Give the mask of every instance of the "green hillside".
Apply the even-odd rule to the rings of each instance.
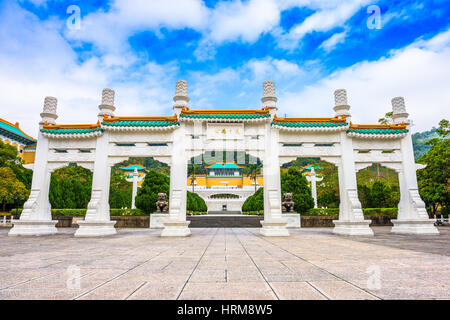
[[[414,156],[416,161],[430,149],[430,145],[426,145],[426,142],[434,138],[438,137],[437,131],[436,133],[436,128],[432,128],[431,130],[422,132],[418,132],[413,134],[412,137],[414,152]]]

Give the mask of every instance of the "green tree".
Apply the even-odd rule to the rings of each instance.
[[[314,201],[311,192],[306,179],[301,172],[293,167],[290,167],[287,172],[281,175],[281,190],[282,194],[287,193],[293,193],[294,210],[299,213],[305,212],[314,207]]]
[[[244,168],[243,172],[244,170],[243,174],[249,177],[253,180],[254,188],[255,186],[255,194],[257,190],[257,175],[260,174],[261,170],[261,164],[249,164]]]
[[[0,167],[7,167],[11,168],[15,175],[18,180],[24,184],[27,189],[31,189],[32,170],[24,168],[22,159],[19,157],[18,152],[16,148],[8,144],[4,143],[0,140]]]
[[[18,153],[16,148],[12,146],[1,141],[0,142],[0,167],[3,167],[11,163],[21,163],[22,161],[20,157],[18,157]]]
[[[91,195],[92,181],[92,172],[89,170],[79,166],[73,165],[68,166],[54,171],[51,177],[50,186],[49,198],[52,208],[63,209],[82,209],[87,208]]]
[[[187,191],[187,202],[186,207],[187,211],[204,212],[208,211],[207,210],[207,206],[205,202],[198,194]]]
[[[391,111],[392,112],[387,112],[384,117],[379,119],[378,122],[381,124],[391,124],[393,122],[392,119],[393,112]]]
[[[128,182],[123,174],[119,174],[111,177],[109,200],[110,208],[131,208],[132,196],[132,182]]]
[[[140,189],[138,191],[135,201],[136,207],[140,209],[144,212],[150,214],[156,212],[156,205],[158,193],[167,193],[167,201],[169,200],[170,178],[164,174],[157,172],[153,170],[149,170]]]
[[[0,167],[0,201],[2,204],[2,211],[6,211],[6,203],[12,203],[15,199],[20,198],[25,198],[29,192],[26,188],[24,184],[17,179],[12,169],[8,167]]]
[[[259,188],[254,194],[246,199],[242,207],[242,211],[244,212],[255,211],[262,211],[264,208],[264,193],[263,188]]]
[[[419,160],[420,163],[427,164],[425,168],[417,171],[417,175],[420,194],[426,205],[430,207],[432,213],[435,214],[439,206],[441,206],[443,212],[448,212],[450,207],[450,197],[449,193],[450,187],[450,145],[448,136],[449,132],[449,125],[447,120],[443,120],[439,122],[440,127],[436,130],[440,136],[427,142],[432,146],[427,153],[422,156]]]

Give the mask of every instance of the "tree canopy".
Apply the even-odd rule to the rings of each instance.
[[[293,193],[294,211],[300,213],[306,212],[310,209],[314,207],[314,200],[311,193],[311,190],[305,177],[299,170],[294,168],[295,167],[290,167],[286,173],[281,174],[281,191],[282,195],[285,193]]]
[[[419,159],[419,162],[426,165],[425,168],[417,171],[418,182],[420,195],[424,201],[431,209],[432,213],[436,212],[440,205],[442,208],[442,212],[448,214],[450,206],[450,197],[449,193],[450,187],[450,142],[448,137],[449,133],[449,123],[447,120],[443,120],[439,123],[440,127],[436,131],[439,135],[437,138],[433,139],[428,142],[431,146],[428,152]]]
[[[24,184],[17,179],[12,169],[8,167],[0,167],[0,201],[2,204],[2,211],[6,211],[6,203],[10,203],[14,201],[19,198],[24,198],[28,196],[29,192],[26,188]]]
[[[79,166],[73,165],[68,166],[54,171],[51,177],[50,186],[49,198],[52,208],[59,209],[86,209],[91,197],[92,179],[92,172],[89,170]]]

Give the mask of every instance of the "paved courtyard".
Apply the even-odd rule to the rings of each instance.
[[[450,299],[450,227],[441,227],[441,236],[415,236],[393,235],[389,233],[390,227],[375,227],[376,236],[372,238],[352,238],[332,235],[331,228],[311,228],[291,231],[292,236],[288,238],[263,238],[258,233],[258,229],[228,228],[191,229],[193,236],[186,238],[159,238],[160,231],[145,229],[119,229],[118,235],[105,238],[73,238],[74,229],[59,229],[61,233],[55,236],[35,237],[7,237],[8,228],[0,228],[0,299]]]

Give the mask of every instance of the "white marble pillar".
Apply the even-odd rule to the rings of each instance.
[[[131,209],[136,209],[135,202],[135,200],[137,193],[138,172],[136,168],[135,168],[133,173],[133,177],[132,194],[132,200]]]
[[[362,210],[361,204],[358,197],[357,187],[356,170],[354,160],[352,142],[351,138],[348,137],[345,132],[341,132],[341,142],[342,152],[341,161],[338,166],[339,186],[340,196],[339,219],[332,222],[336,225],[335,226],[332,233],[344,235],[359,235],[372,236],[373,232],[369,225],[372,220],[365,220]]]
[[[22,213],[19,220],[13,220],[13,227],[9,232],[9,236],[28,235],[48,235],[57,233],[56,225],[57,221],[52,219],[51,210],[51,206],[49,200],[49,188],[51,173],[48,163],[49,141],[39,130],[36,150],[36,154],[30,195],[24,206]],[[57,99],[52,97],[45,97],[44,109],[41,115],[42,119],[38,128],[43,129],[44,123],[50,124],[54,124],[57,117],[56,111],[57,103]]]
[[[317,190],[316,183],[322,181],[323,179],[323,177],[317,177],[314,167],[312,167],[310,174],[310,176],[306,176],[307,180],[311,182],[311,186],[312,196],[314,200],[314,208],[316,208],[318,207],[317,198]]]
[[[264,221],[261,222],[262,226],[260,233],[265,236],[289,236],[286,219],[282,217],[281,202],[281,187],[279,157],[279,130],[271,127],[271,120],[265,124],[263,168],[264,190]],[[265,81],[263,84],[263,97],[261,100],[263,107],[269,108],[272,120],[277,110],[276,104],[277,100],[275,92],[275,85],[273,81]]]
[[[164,222],[164,229],[162,230],[161,237],[175,237],[179,236],[183,237],[192,235],[188,226],[190,222],[186,220],[186,206],[187,186],[186,182],[187,174],[187,160],[186,146],[188,145],[185,137],[186,131],[184,122],[181,122],[179,127],[173,131],[173,135],[172,152],[170,174],[169,214],[167,219]],[[186,106],[189,99],[187,95],[187,81],[181,80],[176,83],[176,93],[174,99],[174,111],[178,116],[181,111],[182,107]]]
[[[266,129],[265,142],[266,146],[263,161],[264,196],[264,221],[261,222],[262,226],[260,233],[265,236],[290,236],[287,227],[286,219],[282,218],[281,203],[281,182],[280,177],[279,154],[278,131],[279,130],[270,128],[270,123],[268,123]]]
[[[112,235],[116,233],[114,226],[116,221],[110,221],[110,215],[109,196],[110,186],[111,166],[108,161],[109,147],[109,131],[104,131],[102,135],[98,137],[96,141],[95,158],[91,196],[84,221],[78,221],[79,227],[74,235],[77,237],[82,237],[103,236]],[[114,104],[114,91],[108,89],[104,89],[102,95],[102,103],[99,107],[99,119],[106,115],[112,116],[115,109]]]
[[[393,226],[391,231],[394,233],[407,234],[439,234],[438,230],[434,225],[435,219],[429,219],[424,203],[419,194],[416,173],[416,167],[410,130],[410,123],[406,109],[403,97],[392,98],[393,114],[394,123],[407,123],[409,131],[401,141],[401,148],[402,163],[401,168],[398,173],[400,192],[400,201],[398,207],[398,215],[396,220],[392,220]]]
[[[332,233],[344,235],[356,235],[373,236],[373,232],[369,225],[372,220],[364,220],[361,204],[358,197],[357,186],[356,171],[354,157],[353,142],[351,138],[347,136],[346,131],[340,132],[341,160],[338,166],[339,186],[340,196],[339,219],[332,221],[335,225]],[[347,102],[347,92],[343,89],[335,90],[335,105],[334,109],[337,117],[346,117],[348,122],[350,118],[350,107]]]

